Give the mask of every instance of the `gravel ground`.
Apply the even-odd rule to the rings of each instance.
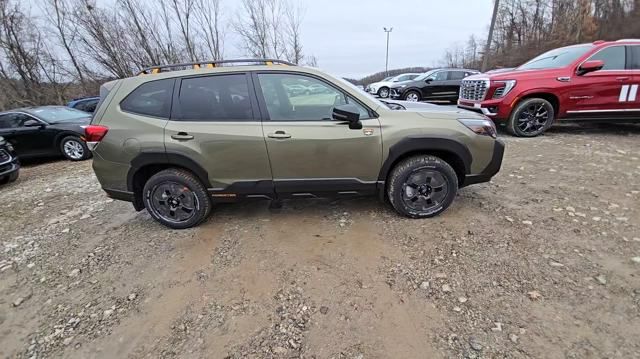
[[[426,220],[405,220],[374,199],[289,201],[281,210],[271,211],[265,201],[215,207],[212,217],[199,228],[181,231],[169,230],[155,223],[146,212],[135,213],[130,204],[110,200],[102,193],[88,162],[52,161],[25,166],[17,183],[0,188],[0,357],[36,358],[47,357],[86,358],[98,357],[277,358],[510,358],[533,357],[558,358],[640,358],[640,126],[621,126],[557,127],[541,138],[521,139],[503,136],[508,145],[502,171],[492,182],[462,189],[452,207],[440,217]]]

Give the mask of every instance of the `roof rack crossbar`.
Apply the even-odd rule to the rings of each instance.
[[[200,61],[195,62],[160,65],[146,67],[139,72],[139,75],[148,74],[155,74],[157,73],[171,71],[176,68],[182,69],[190,67],[195,69],[199,69],[204,67],[209,68],[213,68],[219,65],[244,63],[253,64],[271,65],[275,64],[282,65],[296,66],[295,64],[283,60],[273,59],[232,59],[228,60],[222,60]]]

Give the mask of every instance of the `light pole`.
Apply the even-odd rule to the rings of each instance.
[[[487,40],[485,46],[482,65],[480,70],[483,72],[487,71],[488,61],[488,57],[490,54],[491,43],[493,38],[493,34],[496,20],[499,7],[499,0],[495,0],[493,12],[491,21]]]
[[[383,27],[383,29],[386,33],[386,55],[385,72],[385,76],[388,76],[388,65],[389,47],[389,38],[390,34],[393,29],[393,27],[391,27],[388,29],[385,27]]]

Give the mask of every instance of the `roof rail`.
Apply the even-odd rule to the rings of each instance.
[[[296,66],[296,64],[281,60],[275,59],[232,59],[228,60],[219,60],[201,61],[193,62],[152,66],[142,69],[137,75],[154,74],[162,72],[167,72],[180,70],[184,70],[190,68],[194,69],[218,67],[231,64],[241,64],[254,65],[258,64],[263,65],[275,65],[273,64],[281,65]]]
[[[640,42],[640,39],[620,39],[615,42]]]

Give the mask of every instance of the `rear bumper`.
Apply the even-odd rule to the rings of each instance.
[[[502,162],[505,148],[504,144],[501,140],[497,139],[495,142],[494,148],[491,161],[487,166],[481,173],[473,175],[466,175],[464,182],[462,187],[474,184],[486,182],[490,181],[492,177],[498,173],[501,167]]]
[[[133,202],[134,200],[134,196],[133,192],[124,191],[111,189],[103,188],[103,189],[106,193],[108,197],[118,200],[126,201],[129,202]]]

